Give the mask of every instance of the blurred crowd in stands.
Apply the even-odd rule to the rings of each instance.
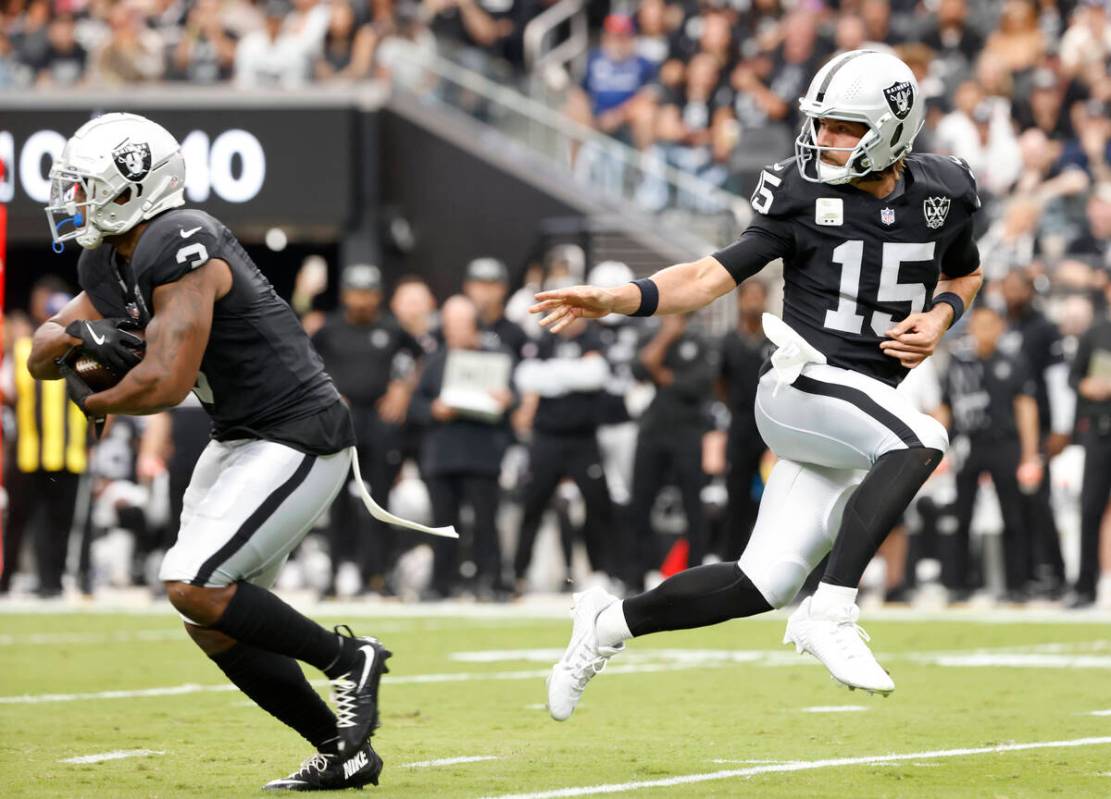
[[[798,100],[813,73],[836,51],[889,47],[914,68],[928,104],[927,122],[915,149],[960,156],[972,165],[984,204],[977,231],[987,280],[981,303],[947,339],[946,351],[907,381],[923,408],[947,422],[954,442],[950,456],[880,555],[887,568],[870,576],[881,595],[901,600],[939,583],[953,602],[988,593],[1015,603],[1041,598],[1083,607],[1111,599],[1111,532],[1103,532],[1111,483],[1111,14],[1105,0],[840,0],[646,0],[624,3],[586,3],[593,41],[559,102],[569,117],[716,185],[747,195],[761,167],[792,154]],[[373,492],[402,511],[468,530],[462,548],[431,546],[377,527],[345,495],[299,552],[292,578],[329,595],[361,592],[502,599],[588,574],[632,590],[685,564],[738,556],[752,524],[768,457],[750,418],[755,375],[767,350],[758,319],[766,303],[776,306],[778,286],[752,282],[737,291],[736,329],[710,337],[692,320],[601,319],[552,338],[526,315],[530,296],[540,285],[625,281],[629,270],[618,263],[588,264],[582,250],[564,244],[534,266],[487,260],[445,266],[466,273],[458,296],[436,298],[420,278],[380,274],[373,265],[345,264],[341,307],[327,313],[314,307],[326,268],[307,264],[292,300],[355,411]],[[0,7],[0,87],[88,86],[170,81],[287,87],[389,75],[391,41],[405,40],[479,69],[496,60],[524,76],[523,30],[550,3],[515,0],[334,1],[9,0]],[[205,421],[196,407],[151,420],[120,420],[85,460],[83,435],[62,404],[49,423],[24,410],[24,424],[42,423],[33,446],[20,437],[20,385],[18,344],[72,288],[46,281],[23,316],[11,315],[5,333],[5,437],[10,532],[25,515],[42,594],[56,593],[67,556],[83,587],[145,579],[146,564],[174,538],[174,509]],[[20,507],[12,471],[66,476],[65,502],[55,492],[38,507]],[[110,535],[130,543],[124,568],[97,568],[96,546]],[[18,560],[13,550],[0,589],[7,590]],[[70,524],[80,545],[66,555]]]

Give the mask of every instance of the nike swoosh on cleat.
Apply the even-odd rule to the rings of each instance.
[[[182,238],[187,238],[203,228],[202,226],[198,226],[189,230],[181,229],[179,231]]]
[[[86,323],[86,327],[88,330],[92,339],[98,346],[103,344],[107,338],[104,336],[98,337],[94,330],[91,327],[87,321]]]
[[[375,661],[376,653],[373,646],[368,645],[360,648],[360,651],[366,653],[366,658],[363,670],[357,689],[358,691],[362,690],[366,683],[373,665]]]

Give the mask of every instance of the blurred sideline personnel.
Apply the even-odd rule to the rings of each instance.
[[[727,523],[726,560],[738,559],[747,544],[756,520],[759,503],[753,496],[753,484],[759,473],[766,446],[758,430],[754,411],[756,391],[762,366],[774,348],[762,329],[761,318],[766,308],[768,289],[759,279],[749,279],[739,286],[737,293],[738,326],[723,336],[720,345],[720,366],[719,379],[730,417],[726,451],[728,504]]]
[[[32,351],[32,338],[19,338],[13,344],[16,432],[16,457],[6,465],[5,483],[9,500],[8,525],[4,533],[3,572],[0,576],[0,594],[9,592],[12,577],[18,569],[24,534],[29,527],[35,530],[34,547],[38,581],[36,592],[43,599],[62,595],[62,580],[80,480],[87,467],[87,423],[81,411],[67,401],[64,383],[38,383],[28,369]],[[36,326],[42,325],[70,299],[66,286],[55,278],[48,277],[37,281],[31,292],[31,317]]]
[[[529,340],[522,328],[504,316],[509,277],[507,267],[498,259],[486,257],[472,260],[466,268],[462,292],[474,305],[477,310],[481,335],[484,347],[488,349],[503,347],[512,353],[515,362],[523,357],[525,348]]]
[[[657,570],[663,558],[651,525],[651,513],[656,497],[664,486],[674,484],[679,488],[686,524],[689,564],[700,565],[707,551],[708,535],[701,494],[706,478],[703,468],[701,442],[710,425],[709,408],[718,367],[715,353],[703,336],[690,327],[688,314],[663,317],[656,334],[641,348],[632,373],[638,380],[649,381],[656,387],[655,396],[639,419],[634,465],[628,553],[628,572],[623,576],[630,589],[642,590],[646,571]]]
[[[1078,392],[1080,398],[1078,432],[1085,454],[1080,503],[1081,507],[1081,546],[1079,574],[1068,603],[1071,608],[1089,607],[1096,602],[1100,565],[1099,561],[1101,524],[1111,495],[1111,317],[1104,317],[1085,332],[1079,341],[1070,376],[1070,383]],[[1107,305],[1111,309],[1111,283],[1105,289]]]
[[[764,169],[752,200],[757,216],[735,244],[695,262],[675,265],[615,290],[583,286],[539,293],[533,309],[556,332],[578,317],[594,318],[613,312],[637,315],[691,313],[730,291],[778,257],[784,259],[784,321],[765,315],[765,331],[778,347],[756,393],[756,417],[760,434],[779,458],[765,488],[755,529],[740,562],[702,565],[674,575],[652,591],[621,601],[599,589],[576,595],[572,642],[549,676],[548,706],[555,719],[568,719],[588,682],[630,638],[654,632],[699,627],[760,613],[791,602],[808,574],[828,551],[831,557],[818,588],[789,618],[784,641],[816,656],[842,684],[888,694],[895,685],[860,637],[856,593],[861,576],[878,547],[940,460],[948,442],[943,425],[913,408],[895,389],[908,371],[928,357],[980,288],[979,254],[972,238],[972,216],[979,206],[974,178],[960,159],[909,153],[923,120],[924,102],[912,71],[893,55],[859,50],[839,55],[818,71],[800,105],[804,120],[795,144],[796,157]]]
[[[1068,385],[1069,368],[1064,356],[1062,339],[1059,329],[1035,305],[1034,283],[1026,270],[1019,269],[1006,273],[1000,285],[1010,328],[998,345],[1009,355],[1023,355],[1035,385],[1039,428],[1039,450],[1046,463],[1059,454],[1071,440],[1075,418],[1076,397]],[[1052,509],[1050,475],[1047,467],[1035,491],[1021,495],[1023,515],[1030,529],[1031,543],[1030,576],[1035,579],[1034,588],[1050,598],[1058,598],[1065,586],[1065,573],[1058,532]]]
[[[227,228],[203,211],[179,208],[184,204],[185,164],[178,142],[161,126],[138,115],[111,113],[84,124],[67,143],[51,170],[51,203],[47,210],[56,246],[72,239],[85,249],[77,265],[82,292],[36,331],[28,368],[38,380],[65,378],[75,403],[92,419],[112,414],[150,414],[174,407],[192,388],[213,419],[213,437],[197,465],[186,496],[178,539],[162,564],[160,576],[192,639],[247,696],[309,741],[318,751],[289,777],[271,782],[267,788],[301,790],[355,787],[377,782],[383,763],[368,742],[377,721],[377,688],[389,652],[374,638],[357,638],[343,625],[330,633],[268,591],[286,558],[345,483],[355,441],[350,415],[299,323]],[[112,388],[95,393],[60,359],[75,345],[125,376]],[[335,716],[305,678],[297,659],[323,670],[332,682],[339,714]],[[145,329],[145,358],[138,356],[144,342],[128,331]]]
[[[998,312],[982,302],[972,311],[968,326],[969,339],[953,350],[943,381],[943,407],[951,419],[950,434],[964,437],[967,448],[953,447],[957,453],[956,494],[957,530],[946,540],[942,579],[954,599],[966,599],[971,590],[969,567],[970,528],[982,473],[989,472],[998,497],[1004,523],[1005,599],[1014,602],[1025,601],[1030,559],[1030,519],[1023,513],[1023,490],[1033,490],[1041,482],[1042,470],[1038,447],[1036,388],[1021,352],[1010,356],[997,347],[1006,327]]]
[[[597,436],[601,416],[599,412],[609,371],[597,325],[579,319],[556,334],[544,333],[537,344],[537,356],[521,362],[514,379],[524,405],[533,407],[527,473],[524,481],[522,502],[523,512],[514,563],[517,593],[524,594],[536,536],[544,514],[562,479],[571,477],[582,495],[586,513],[582,532],[592,570],[596,572],[609,572],[614,532],[612,507]]]
[[[402,466],[403,427],[415,381],[417,360],[424,354],[420,344],[382,307],[382,281],[379,267],[367,264],[351,264],[344,269],[341,278],[341,309],[329,316],[312,338],[312,343],[350,410],[360,457],[374,499],[387,506],[390,491]],[[357,490],[341,491],[334,505],[329,527],[331,578],[323,596],[336,596],[335,578],[341,561],[356,561],[366,589],[379,592],[387,591],[385,577],[392,564],[396,533],[379,520],[366,516]]]
[[[427,358],[410,409],[411,418],[425,430],[421,444],[421,473],[428,489],[435,524],[458,524],[464,503],[473,510],[472,551],[476,572],[475,595],[484,600],[503,598],[507,593],[501,578],[501,553],[497,525],[500,490],[498,480],[502,460],[512,438],[506,414],[517,402],[508,385],[512,352],[481,335],[475,305],[464,296],[457,295],[446,300],[441,312],[444,346]],[[445,395],[445,380],[454,354],[468,351],[499,353],[505,367],[506,385],[493,389],[485,400],[490,413],[471,413]],[[436,541],[429,598],[442,599],[453,595],[458,587],[460,575],[458,546],[452,541]]]

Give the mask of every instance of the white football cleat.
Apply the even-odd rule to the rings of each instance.
[[[896,688],[889,675],[880,665],[865,642],[869,640],[867,633],[856,623],[860,612],[858,606],[853,603],[822,613],[811,614],[811,598],[807,597],[789,618],[783,640],[784,644],[794,644],[798,653],[808,652],[826,666],[833,678],[853,690],[857,688],[886,696]]]
[[[548,698],[547,706],[553,719],[563,721],[571,716],[588,682],[605,667],[608,659],[624,649],[623,643],[615,647],[601,646],[597,640],[596,619],[603,609],[619,599],[600,588],[596,588],[574,595],[571,614],[573,622],[571,641],[560,661],[553,668],[547,680]]]

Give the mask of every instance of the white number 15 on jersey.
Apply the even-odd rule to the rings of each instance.
[[[910,302],[912,314],[921,312],[924,308],[927,294],[925,285],[921,283],[898,283],[900,266],[905,262],[933,261],[935,242],[915,243],[884,242],[882,250],[882,265],[877,300],[882,303],[893,302]],[[864,245],[863,240],[849,240],[833,250],[833,261],[842,266],[838,304],[835,310],[827,310],[823,326],[831,329],[856,334],[861,333],[865,317],[858,312],[858,300]],[[892,314],[874,310],[871,321],[872,331],[882,338],[893,323]]]

